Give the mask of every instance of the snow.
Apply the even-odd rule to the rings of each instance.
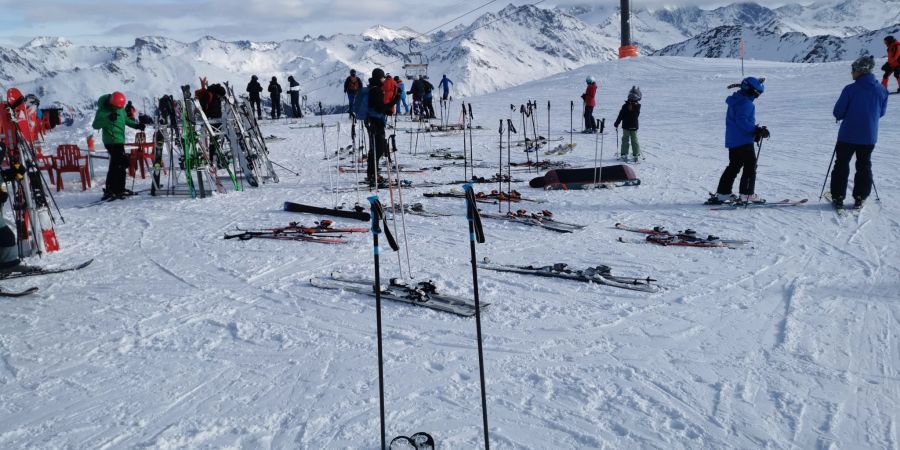
[[[477,247],[478,255],[500,263],[610,265],[615,274],[656,277],[665,290],[653,295],[593,285],[479,270],[480,298],[491,303],[482,316],[491,440],[499,448],[898,448],[900,264],[896,243],[900,235],[900,179],[890,168],[900,164],[897,108],[890,104],[872,162],[881,202],[872,199],[858,217],[839,218],[818,198],[837,130],[830,109],[849,77],[848,63],[808,64],[746,61],[747,74],[767,77],[767,91],[757,102],[759,122],[773,133],[762,149],[756,192],[769,199],[810,198],[808,206],[778,210],[711,211],[701,204],[726,164],[723,123],[725,86],[740,79],[739,60],[645,57],[591,65],[493,94],[470,98],[476,118],[475,157],[495,165],[498,121],[510,117],[509,105],[537,99],[539,134],[547,135],[545,101],[551,100],[551,138],[569,127],[569,100],[577,101],[589,73],[601,82],[596,116],[612,121],[632,84],[643,88],[640,140],[647,160],[634,166],[642,186],[598,191],[542,191],[514,184],[525,196],[545,200],[558,219],[590,226],[569,236],[485,219],[486,243]],[[263,133],[288,138],[270,144],[274,160],[300,173],[299,178],[280,170],[283,182],[202,200],[140,197],[89,208],[75,208],[99,197],[103,173],[89,192],[81,193],[72,181],[57,195],[67,222],[57,227],[62,250],[30,264],[55,265],[97,258],[82,272],[5,282],[7,291],[39,284],[41,291],[27,298],[0,301],[0,448],[378,448],[379,430],[374,299],[310,287],[308,279],[334,272],[372,276],[371,237],[359,234],[346,246],[270,241],[225,242],[221,234],[237,227],[266,227],[319,218],[279,211],[284,200],[320,205],[365,201],[366,193],[329,194],[329,182],[351,185],[355,175],[333,171],[334,159],[322,160],[322,129],[291,129],[291,124],[265,122]],[[474,320],[398,303],[383,304],[387,437],[426,430],[442,448],[476,448],[482,445]],[[472,283],[463,200],[423,199],[421,189],[402,193],[406,203],[423,202],[427,209],[455,213],[451,218],[406,217],[414,281],[434,279],[445,292],[470,296]],[[684,229],[753,241],[744,249],[672,248],[616,242],[639,236],[613,229],[616,223]],[[398,133],[399,162],[415,167],[439,164],[421,156],[443,146],[461,150],[460,136],[420,138],[416,156],[410,154],[410,134]],[[591,165],[600,136],[605,164],[615,164],[615,132],[601,136],[574,135],[577,149],[562,159],[577,165]],[[350,142],[347,118],[327,115],[325,123],[341,122],[339,143],[333,127],[325,132],[329,151]],[[86,126],[51,133],[49,145],[84,141]],[[382,249],[382,278],[399,276],[396,254]],[[463,177],[457,167],[407,179],[446,181]],[[513,147],[514,161],[525,160],[520,148]],[[488,177],[495,169],[479,168],[475,174]],[[137,179],[135,189],[149,187],[148,181]]]

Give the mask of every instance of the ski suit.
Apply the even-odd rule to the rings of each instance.
[[[300,94],[300,87],[299,82],[296,81],[293,76],[288,76],[289,86],[289,90],[292,113],[292,118],[302,118],[303,116],[300,106],[299,102]]]
[[[616,129],[621,123],[623,130],[623,134],[620,154],[623,158],[628,156],[629,142],[631,147],[634,158],[637,159],[640,155],[640,148],[637,136],[639,118],[641,107],[640,102],[628,100],[622,107],[614,123]]]
[[[402,105],[404,109],[403,115],[409,114],[409,106],[407,102],[407,92],[405,88],[405,84],[402,78],[398,84],[399,94],[400,94],[399,101],[398,105]]]
[[[260,94],[263,90],[263,89],[258,81],[258,78],[254,75],[251,79],[247,86],[246,90],[249,94],[250,105],[251,107],[251,112],[255,108],[257,112],[257,118],[261,119],[262,115],[261,110],[261,101]]]
[[[593,110],[596,105],[596,99],[595,99],[597,88],[597,82],[593,82],[588,84],[585,91],[581,96],[584,102],[584,111],[583,115],[585,124],[585,132],[597,132],[597,123],[593,116]]]
[[[418,78],[413,81],[411,88],[411,93],[413,97],[413,113],[420,116],[425,115],[423,102],[425,94],[425,89],[424,80]]]
[[[98,109],[93,120],[92,128],[96,130],[102,130],[102,141],[109,155],[109,166],[104,197],[120,196],[125,194],[126,172],[128,165],[128,160],[126,156],[124,147],[126,126],[143,131],[144,126],[127,117],[124,110],[116,108],[110,104],[111,94],[105,94],[99,98],[97,103]]]
[[[453,83],[445,74],[439,83],[439,85],[442,90],[442,100],[447,100],[449,96],[449,86],[453,84]]]
[[[281,97],[282,89],[280,85],[277,81],[277,78],[273,76],[268,87],[268,91],[270,95],[271,105],[271,117],[273,120],[281,117]]]
[[[740,172],[739,194],[743,195],[751,195],[755,194],[756,158],[754,148],[754,134],[756,129],[754,97],[742,91],[734,93],[725,100],[728,107],[726,115],[726,135],[725,144],[729,151],[729,164],[721,175],[717,190],[721,194],[731,194],[734,181]]]
[[[353,107],[354,100],[362,84],[360,79],[355,73],[351,73],[345,80],[343,90],[346,94],[348,99],[348,103],[351,111]]]
[[[432,119],[436,118],[436,117],[433,105],[433,93],[434,87],[427,79],[423,79],[423,105],[425,112],[426,118]]]
[[[384,94],[381,80],[374,79],[370,79],[368,89],[368,110],[365,125],[369,135],[369,154],[367,160],[367,178],[370,186],[374,186],[377,182],[376,175],[376,167],[378,160],[388,152],[388,146],[385,133],[386,123],[386,112],[389,107],[384,101]]]
[[[887,89],[890,76],[892,75],[896,78],[898,85],[898,91],[900,91],[900,41],[894,41],[887,46],[887,55],[888,59],[886,64],[881,68],[885,71],[882,80],[882,85]]]
[[[858,77],[855,81],[844,88],[833,109],[833,115],[841,124],[835,149],[835,162],[831,177],[831,192],[833,200],[842,201],[846,193],[849,175],[849,161],[856,154],[856,169],[853,192],[853,198],[865,200],[870,194],[872,185],[871,156],[877,141],[879,122],[886,112],[888,94],[878,83],[873,74],[865,74]]]

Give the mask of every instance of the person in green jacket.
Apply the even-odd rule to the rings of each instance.
[[[120,92],[114,92],[100,97],[97,103],[98,108],[92,124],[93,129],[102,130],[102,141],[109,155],[109,168],[106,180],[106,185],[102,199],[107,200],[123,199],[130,194],[125,188],[128,163],[124,148],[125,140],[125,126],[144,131],[145,126],[128,117],[124,109],[126,102],[126,97]]]

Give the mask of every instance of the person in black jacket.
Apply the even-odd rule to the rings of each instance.
[[[350,74],[345,80],[343,88],[344,92],[347,95],[349,107],[351,111],[351,118],[352,116],[352,111],[355,98],[357,94],[362,87],[362,83],[355,70],[356,69],[351,69]]]
[[[376,167],[378,160],[388,152],[388,145],[385,136],[387,110],[393,105],[385,105],[382,84],[385,78],[385,73],[380,67],[372,70],[372,76],[369,80],[368,91],[367,115],[365,125],[368,131],[370,140],[369,153],[367,160],[367,181],[370,187],[375,187],[377,182]]]
[[[277,77],[273,76],[270,82],[268,87],[268,91],[270,95],[271,105],[271,116],[272,120],[281,118],[281,97],[282,89],[280,85],[277,81]]]
[[[425,116],[423,101],[425,93],[425,87],[424,82],[419,75],[416,75],[411,87],[410,93],[412,94],[413,100],[413,114],[417,116]]]
[[[433,105],[433,94],[434,86],[428,81],[428,77],[427,75],[423,77],[423,104],[426,116],[426,118],[431,119],[436,118],[435,111]]]
[[[263,89],[258,81],[258,77],[254,74],[249,82],[246,90],[249,94],[250,103],[251,107],[251,113],[255,105],[257,113],[258,118],[260,121],[262,116],[261,111],[261,101],[260,94],[263,90]]]
[[[288,76],[289,86],[289,91],[293,118],[302,118],[303,116],[300,106],[299,100],[300,96],[300,87],[299,83],[295,80],[293,76]]]
[[[627,99],[620,111],[614,124],[614,128],[618,128],[621,123],[623,130],[622,141],[620,153],[620,159],[627,162],[628,158],[629,141],[630,141],[633,158],[635,163],[639,162],[640,154],[640,148],[637,135],[639,123],[641,92],[638,87],[633,86],[630,91]]]

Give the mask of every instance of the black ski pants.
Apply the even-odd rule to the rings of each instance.
[[[279,119],[281,116],[281,101],[280,97],[276,96],[270,97],[271,101],[271,119]]]
[[[594,107],[586,105],[584,107],[584,114],[583,114],[585,126],[585,130],[594,130],[598,127],[595,118],[594,120],[593,113]]]
[[[831,190],[832,198],[844,200],[846,193],[849,175],[849,164],[852,157],[856,154],[856,170],[854,180],[853,197],[865,199],[870,195],[872,183],[871,156],[875,145],[867,145],[849,144],[840,141],[836,143],[834,168],[831,174]]]
[[[731,194],[734,181],[739,173],[741,173],[741,177],[739,185],[739,193],[742,195],[753,195],[755,192],[756,166],[756,156],[754,150],[754,145],[751,143],[729,149],[729,164],[722,173],[716,193],[725,194]]]
[[[251,114],[255,106],[255,108],[257,113],[257,117],[260,121],[262,117],[261,100],[259,98],[253,99],[252,97],[250,100],[250,104]]]
[[[109,167],[107,176],[105,189],[107,194],[114,195],[123,194],[125,191],[126,179],[126,175],[129,164],[124,148],[124,144],[110,144],[105,146],[109,156]]]
[[[291,104],[292,112],[292,118],[301,118],[303,117],[299,101],[300,96],[298,92],[292,92],[290,95]]]
[[[366,119],[366,127],[369,137],[369,152],[367,158],[367,175],[370,185],[377,182],[376,175],[376,165],[381,157],[387,154],[388,150],[385,134],[385,122],[371,117]]]

